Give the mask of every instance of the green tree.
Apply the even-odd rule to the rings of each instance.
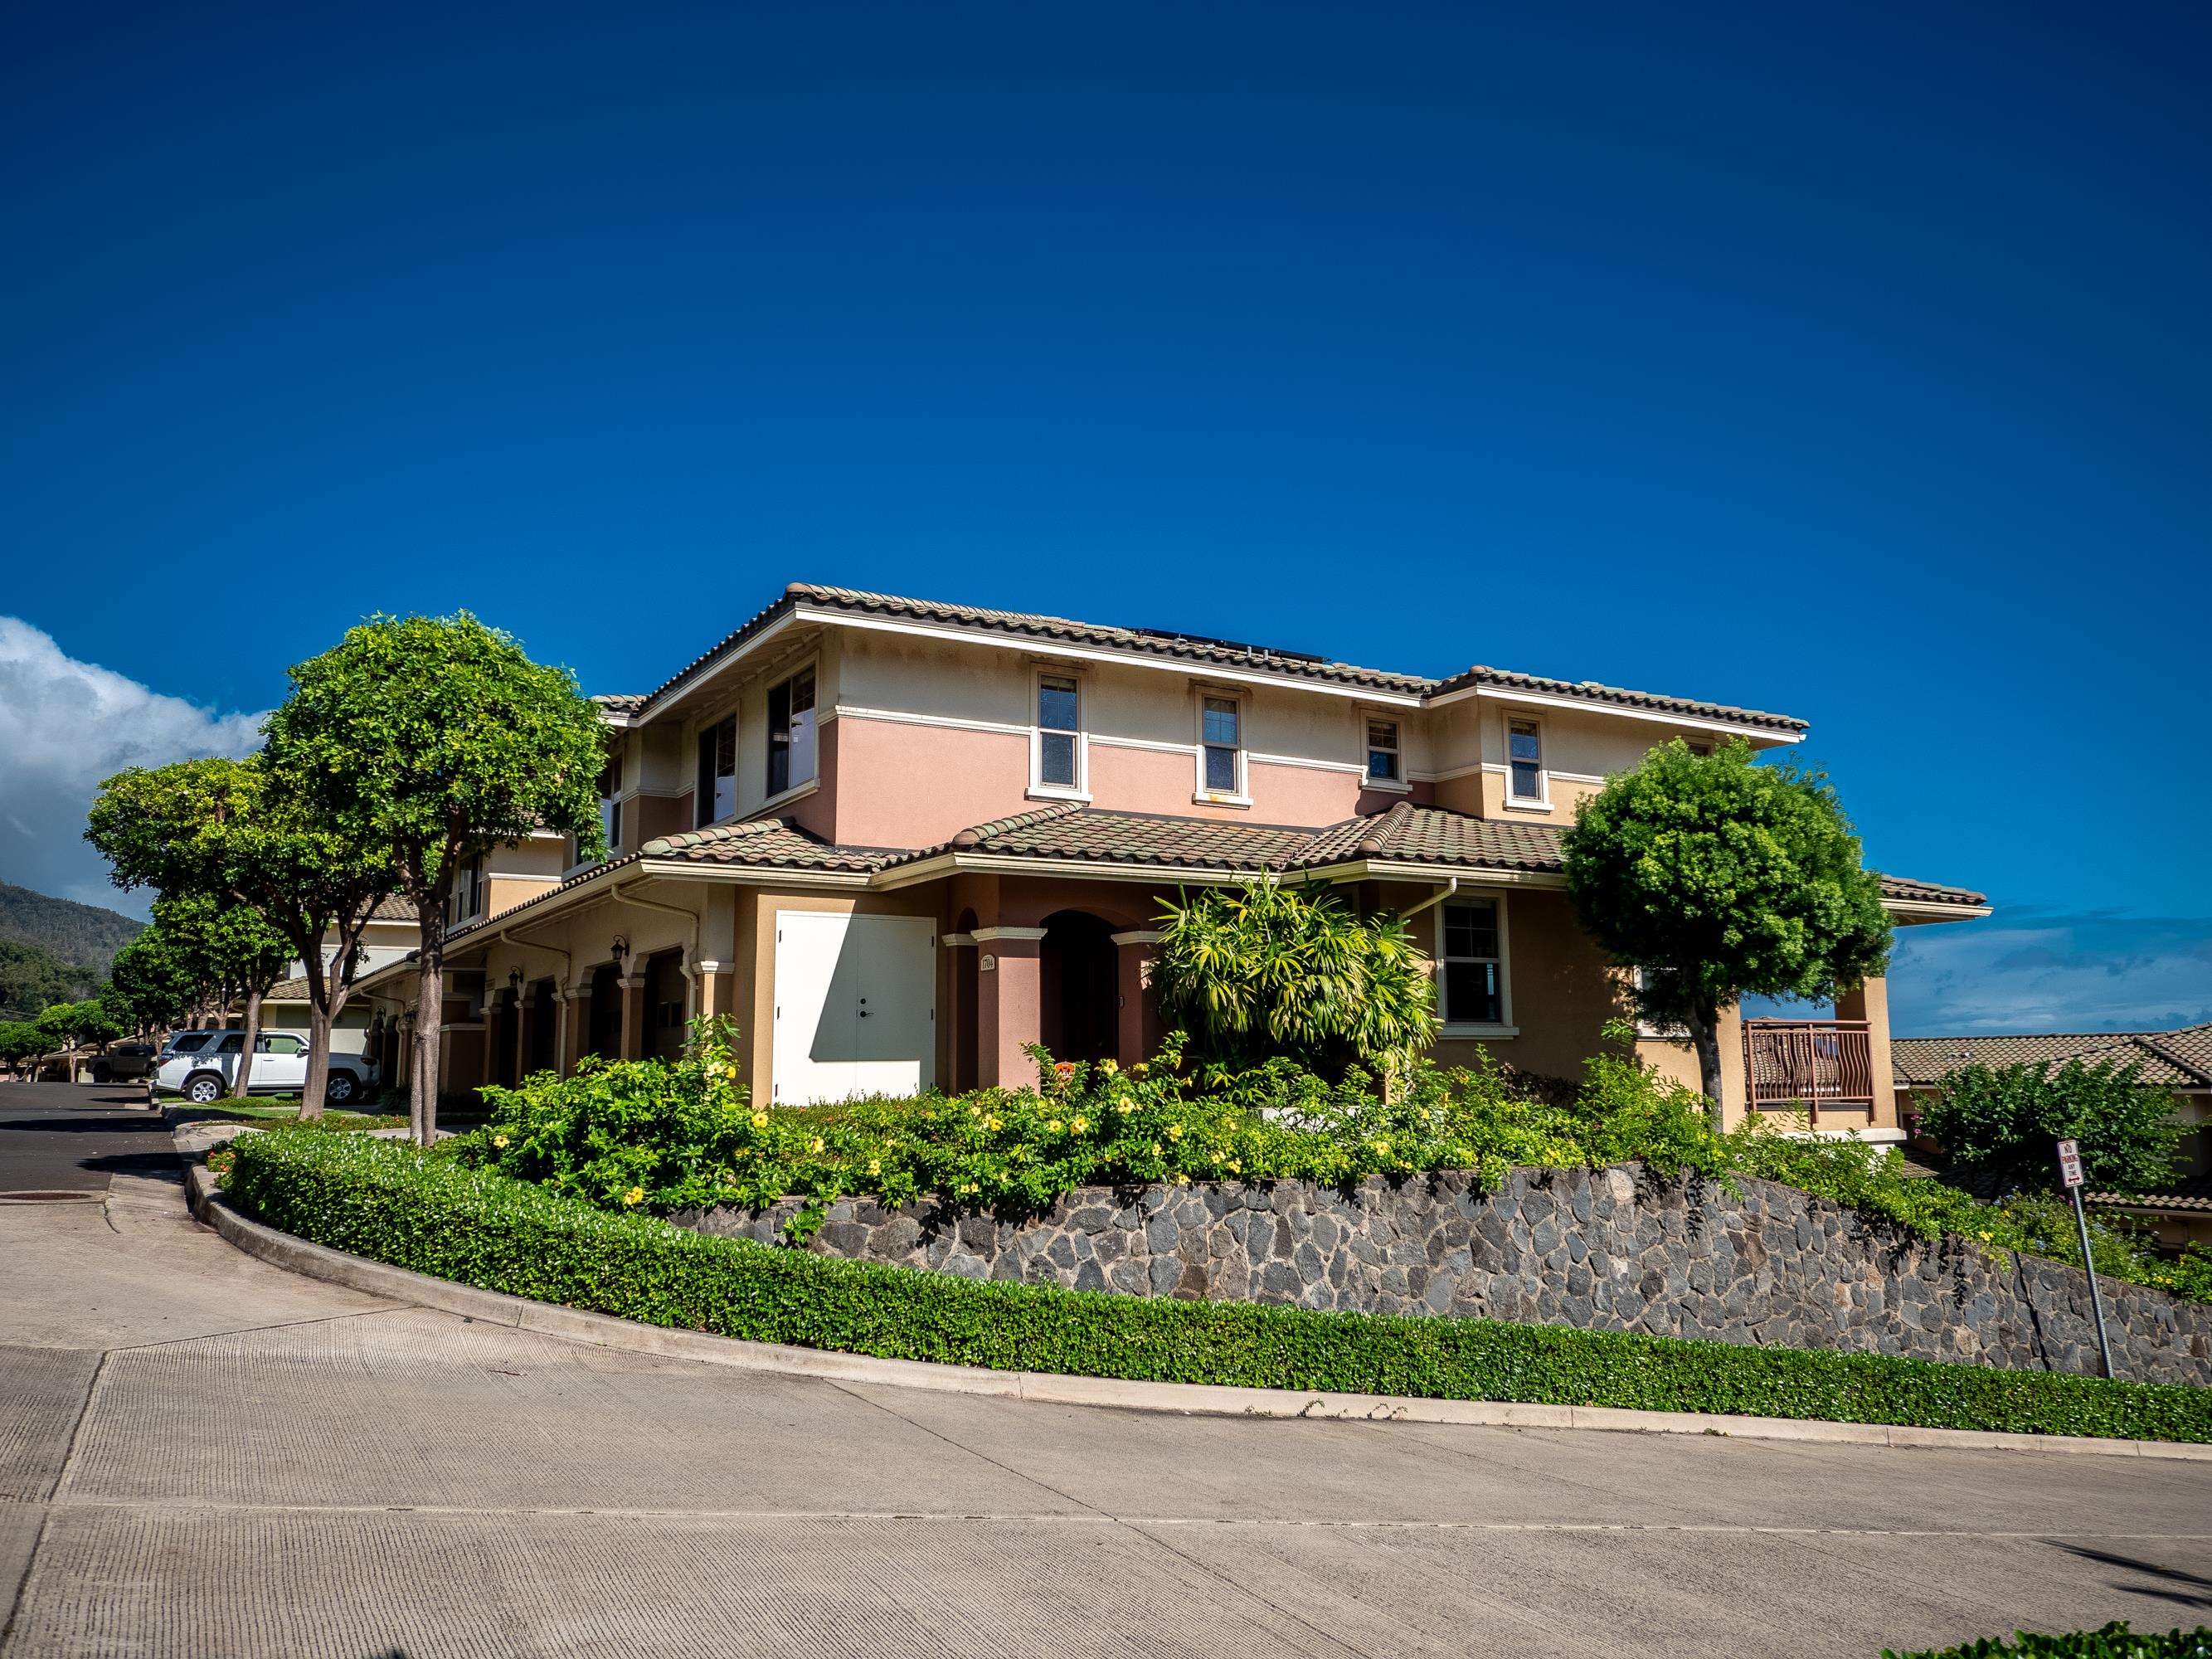
[[[35,1024],[28,1021],[0,1022],[0,1061],[19,1070],[24,1062],[33,1060],[44,1053],[46,1038]]]
[[[1395,1076],[1435,1036],[1434,984],[1405,920],[1389,911],[1362,919],[1326,890],[1287,884],[1263,875],[1235,890],[1210,889],[1182,904],[1166,905],[1153,980],[1164,1016],[1187,1027],[1203,1058],[1246,1066],[1281,1053],[1338,1073],[1354,1060]]]
[[[323,815],[299,788],[279,787],[272,769],[259,757],[246,761],[204,758],[153,769],[134,769],[107,780],[90,813],[87,838],[108,857],[119,887],[149,886],[178,901],[198,895],[219,903],[225,937],[204,941],[210,959],[200,964],[220,981],[228,963],[231,981],[247,999],[248,1038],[233,1091],[245,1092],[262,995],[294,957],[302,964],[310,1009],[309,1051],[301,1115],[319,1116],[327,1079],[331,1031],[350,996],[362,936],[379,903],[393,891],[396,876],[389,848],[353,816]],[[185,957],[173,957],[160,965],[171,975],[184,969]],[[278,957],[266,936],[271,933],[285,948]],[[203,933],[216,923],[195,922]]]
[[[164,1031],[190,1022],[204,992],[198,966],[182,943],[156,922],[117,953],[106,998],[143,1030]]]
[[[581,695],[569,671],[534,664],[514,639],[465,613],[447,618],[377,617],[351,629],[337,647],[291,670],[293,692],[270,718],[265,754],[275,781],[342,838],[387,848],[402,891],[415,907],[421,929],[410,1118],[416,1138],[427,1146],[434,1133],[447,909],[458,871],[475,860],[542,829],[575,836],[583,858],[602,852],[597,784],[604,758],[604,731],[597,708]]]
[[[1703,1088],[1717,1115],[1722,1085],[1717,1027],[1722,1012],[1746,994],[1828,998],[1884,970],[1892,934],[1876,876],[1863,868],[1860,844],[1824,775],[1786,765],[1759,765],[1740,740],[1700,757],[1679,738],[1652,750],[1638,769],[1616,776],[1582,806],[1562,845],[1569,892],[1583,927],[1621,963],[1644,970],[1634,1000],[1645,1020],[1686,1027],[1698,1056]]]
[[[2141,1082],[2141,1064],[2094,1066],[2074,1060],[2064,1064],[1972,1065],[1946,1075],[1940,1092],[1922,1113],[1922,1131],[1943,1146],[1955,1165],[1996,1172],[2008,1189],[2051,1190],[2057,1185],[2055,1143],[2064,1138],[2078,1141],[2087,1185],[2094,1190],[2158,1192],[2172,1179],[2184,1128],[2175,1119],[2172,1093]]]

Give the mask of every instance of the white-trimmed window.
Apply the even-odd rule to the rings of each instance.
[[[1076,676],[1039,672],[1035,678],[1035,718],[1032,743],[1032,790],[1043,794],[1079,796],[1085,792],[1087,765],[1086,746],[1081,715],[1081,683]]]
[[[700,732],[698,741],[698,766],[695,801],[695,827],[703,827],[732,817],[737,810],[736,770],[737,755],[737,720],[733,714]]]
[[[1541,723],[1533,718],[1507,717],[1506,725],[1507,799],[1514,804],[1547,805],[1548,798],[1543,760]]]
[[[1510,1023],[1504,904],[1497,898],[1453,901],[1440,907],[1438,967],[1439,1012],[1447,1027],[1502,1027]]]
[[[606,848],[611,855],[619,848],[622,840],[621,763],[619,756],[609,759],[603,769],[599,782],[602,829]]]
[[[1686,1040],[1689,1034],[1685,1027],[1654,1022],[1644,1015],[1639,1006],[1636,1018],[1637,1032],[1640,1037],[1676,1041]],[[1654,975],[1665,970],[1638,966],[1631,969],[1632,983],[1639,994],[1649,988]]]
[[[1242,738],[1242,701],[1232,696],[1201,693],[1199,702],[1199,792],[1203,796],[1242,799],[1245,794],[1245,757]]]
[[[447,905],[448,926],[459,926],[483,914],[484,897],[483,860],[479,857],[457,867]]]
[[[1400,724],[1395,720],[1370,716],[1365,720],[1366,779],[1371,783],[1399,784],[1404,781]]]
[[[816,679],[811,665],[769,689],[767,696],[768,720],[767,795],[774,797],[815,780],[817,766]]]

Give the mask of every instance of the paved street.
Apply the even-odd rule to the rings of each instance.
[[[0,1194],[36,1191],[96,1194],[105,1191],[115,1173],[158,1174],[173,1167],[173,1145],[159,1114],[146,1108],[143,1082],[100,1086],[0,1083]]]
[[[2212,1465],[2039,1455],[1918,1451],[1573,1432],[1168,1418],[776,1378],[579,1346],[331,1288],[254,1263],[189,1220],[175,1183],[132,1166],[99,1203],[1,1204],[0,1583],[7,1655],[472,1656],[648,1654],[1005,1655],[1875,1655],[1882,1648],[2122,1618],[2156,1629],[2212,1619]],[[0,1191],[60,1182],[38,1137],[0,1130]],[[64,1121],[97,1091],[10,1090],[0,1109]]]

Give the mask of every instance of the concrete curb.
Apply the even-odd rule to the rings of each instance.
[[[247,1219],[224,1202],[204,1164],[188,1169],[188,1196],[194,1216],[241,1250],[272,1266],[386,1298],[592,1346],[786,1376],[1160,1413],[1605,1431],[1899,1447],[2002,1450],[2212,1462],[2212,1445],[1539,1404],[1316,1393],[995,1370],[759,1343],[649,1325],[443,1280],[315,1244]]]

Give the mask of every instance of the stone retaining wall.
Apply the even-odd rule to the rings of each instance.
[[[870,1200],[840,1200],[808,1247],[824,1254],[960,1274],[1136,1294],[1291,1304],[1320,1310],[1474,1316],[1599,1329],[1844,1350],[2094,1374],[2098,1359],[2084,1274],[2057,1263],[1899,1234],[1792,1188],[1744,1178],[1738,1196],[1705,1179],[1663,1180],[1632,1164],[1607,1170],[1515,1170],[1497,1192],[1480,1193],[1464,1175],[1365,1182],[1348,1193],[1289,1182],[1074,1191],[1028,1222],[946,1215],[931,1205],[892,1212]],[[2136,1380],[2212,1383],[2212,1308],[2126,1284],[2104,1285],[2119,1374]],[[670,1219],[707,1231],[773,1241],[799,1204],[791,1200],[766,1212],[690,1212]]]

